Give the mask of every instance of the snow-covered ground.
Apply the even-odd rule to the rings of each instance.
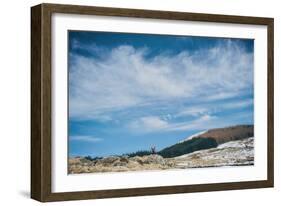
[[[231,141],[220,145],[216,148],[224,149],[222,148],[243,148],[247,146],[247,145],[250,146],[251,144],[252,142],[253,144],[254,137],[250,137],[248,138],[243,140],[237,141]]]
[[[180,156],[173,158],[176,162],[176,166],[179,168],[207,167],[226,166],[250,165],[254,165],[254,139],[255,138],[251,137],[246,139],[228,142],[220,145],[216,148],[209,149],[197,151],[192,153]]]

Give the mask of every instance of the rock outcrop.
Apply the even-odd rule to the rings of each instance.
[[[106,157],[101,159],[90,161],[92,160],[85,160],[85,158],[77,157],[79,158],[71,158],[69,161],[69,173],[78,173],[101,172],[113,172],[128,171],[151,170],[159,170],[173,168],[174,165],[172,160],[166,159],[159,155],[155,154],[153,155],[149,155],[141,157],[140,156],[130,157],[123,156],[119,157],[115,156],[110,157]]]

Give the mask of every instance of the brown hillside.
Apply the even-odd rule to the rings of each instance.
[[[238,140],[244,139],[250,137],[254,137],[254,126],[252,125],[237,125],[239,126],[234,126],[223,128],[213,129],[209,130],[203,134],[200,135],[194,138],[200,138],[198,137],[205,138],[212,138],[216,140],[218,144],[221,144],[229,141]]]

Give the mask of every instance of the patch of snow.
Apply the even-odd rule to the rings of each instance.
[[[244,147],[246,146],[242,143],[246,141],[246,140],[251,141],[253,141],[254,137],[250,137],[244,140],[239,140],[227,142],[222,144],[217,147],[217,148],[221,149],[226,148],[239,148]]]
[[[254,165],[254,137],[250,137],[242,140],[231,141],[218,146],[217,148],[212,148],[203,150],[195,151],[195,152],[176,157],[172,158],[175,160],[177,168],[211,167],[226,166],[252,165]]]
[[[207,132],[209,131],[207,130],[203,131],[202,131],[194,134],[190,136],[179,142],[180,143],[184,142],[188,140],[190,140],[194,138]]]

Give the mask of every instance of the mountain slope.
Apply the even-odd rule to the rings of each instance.
[[[213,129],[209,130],[206,132],[195,137],[193,138],[211,138],[215,139],[218,144],[221,144],[230,141],[239,140],[254,136],[254,126],[252,125],[236,125],[238,126],[234,126],[222,128]]]
[[[240,140],[254,136],[254,129],[253,125],[238,125],[229,127],[212,129],[207,131],[198,133],[178,143],[168,147],[167,147],[157,153],[165,158],[169,158],[178,156],[194,152],[199,150],[213,148],[217,147],[220,144],[227,142],[236,140]]]
[[[193,138],[193,139],[182,142],[163,149],[164,150],[159,151],[158,154],[165,158],[169,158],[179,156],[185,154],[191,153],[198,150],[207,149],[217,147],[218,144],[217,143],[214,139],[210,138]]]

